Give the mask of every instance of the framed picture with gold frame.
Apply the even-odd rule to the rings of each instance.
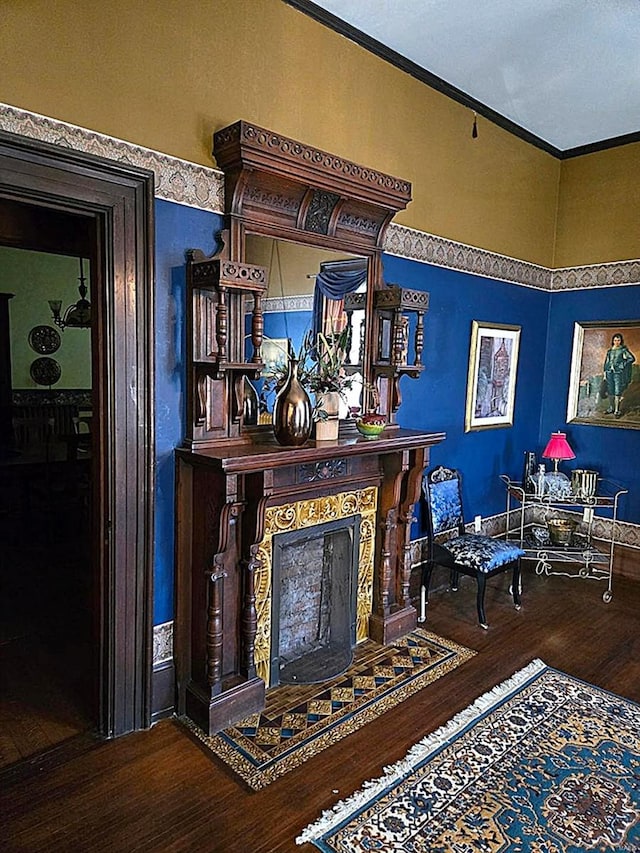
[[[640,429],[640,320],[621,320],[623,321],[579,322],[574,323],[574,331],[567,414],[567,422],[622,428]]]
[[[483,323],[473,320],[472,327],[467,386],[465,425],[465,432],[513,425],[513,418],[520,335],[522,330],[520,326],[491,323]]]

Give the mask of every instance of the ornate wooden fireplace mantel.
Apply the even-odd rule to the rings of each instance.
[[[317,515],[319,529],[335,515],[356,528],[360,548],[374,549],[358,560],[357,590],[357,640],[366,636],[387,644],[416,626],[416,612],[409,599],[411,521],[430,447],[444,439],[444,434],[403,430],[397,425],[401,379],[421,375],[428,293],[385,284],[382,277],[382,247],[387,224],[411,201],[411,183],[361,166],[241,120],[214,134],[214,153],[225,174],[225,236],[216,255],[207,257],[195,248],[187,254],[187,427],[183,449],[177,450],[177,569],[175,638],[179,709],[211,734],[264,707],[266,674],[272,620],[265,615],[272,581],[266,543],[274,539],[273,514],[283,519],[303,510],[305,532]],[[270,267],[248,255],[256,240],[267,240],[284,248],[295,243],[307,252],[331,253],[334,258],[364,261],[367,271],[366,287],[341,307],[348,319],[357,308],[361,313],[358,361],[353,367],[363,378],[362,406],[370,409],[373,399],[388,424],[376,441],[342,429],[339,440],[288,448],[277,445],[270,426],[262,426],[246,416],[249,382],[261,377],[265,318],[264,303],[285,295],[280,267],[277,292],[270,293]]]
[[[242,444],[198,451],[178,450],[179,556],[177,642],[181,710],[211,734],[264,707],[265,682],[256,675],[254,655],[257,631],[255,573],[267,506],[287,507],[296,502],[370,486],[378,488],[375,542],[372,613],[369,618],[369,637],[386,645],[416,626],[416,613],[409,596],[411,563],[410,534],[414,505],[419,496],[422,471],[427,464],[430,447],[444,439],[443,433],[424,433],[399,429],[372,441],[357,437],[293,449],[281,447],[274,442],[257,445]]]

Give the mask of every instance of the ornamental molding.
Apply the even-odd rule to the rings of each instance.
[[[0,104],[0,129],[35,140],[124,163],[153,172],[155,180],[155,196],[160,199],[219,214],[224,213],[224,176],[219,170],[174,157],[116,138],[6,104]],[[640,259],[576,267],[551,269],[392,223],[387,227],[382,250],[396,256],[482,277],[551,292],[637,285],[640,281]],[[373,170],[365,170],[366,176],[376,180],[381,176]],[[347,162],[335,157],[336,163]]]
[[[173,635],[174,625],[173,621],[170,621],[154,626],[153,631],[153,667],[173,659]]]
[[[0,104],[0,129],[38,141],[127,164],[153,172],[155,179],[155,196],[161,199],[222,214],[224,207],[224,176],[217,170],[157,152],[141,146],[54,119],[4,104]]]
[[[240,121],[216,133],[216,150],[241,142],[251,149],[260,151],[266,156],[272,151],[294,163],[299,163],[311,167],[319,167],[331,170],[337,174],[365,183],[389,193],[400,194],[410,198],[411,185],[408,181],[394,177],[360,165],[345,159],[247,122]]]

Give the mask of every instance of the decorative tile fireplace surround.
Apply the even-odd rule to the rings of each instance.
[[[377,486],[334,493],[266,509],[264,537],[258,548],[260,566],[255,575],[257,625],[255,655],[256,673],[269,685],[278,684],[277,676],[270,672],[270,663],[278,644],[278,637],[272,634],[272,616],[275,593],[273,581],[273,558],[275,539],[297,531],[313,532],[335,522],[353,520],[353,532],[357,538],[358,549],[353,616],[355,622],[354,641],[360,642],[368,637],[368,622],[372,613],[375,539],[375,520],[377,504]],[[307,574],[312,567],[311,557],[302,550],[302,562],[307,558]],[[337,575],[344,567],[333,566],[333,574]],[[309,596],[308,589],[303,586],[301,594]],[[343,570],[351,571],[351,565]]]

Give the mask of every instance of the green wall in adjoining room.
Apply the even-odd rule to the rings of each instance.
[[[77,258],[5,247],[0,247],[0,291],[15,294],[9,303],[10,319],[12,370],[12,388],[17,389],[44,389],[31,378],[30,365],[42,355],[34,351],[29,344],[29,333],[36,325],[54,326],[48,303],[48,299],[61,299],[63,313],[67,306],[78,300],[79,262]],[[59,363],[62,371],[60,379],[53,387],[57,389],[89,389],[92,383],[91,364],[91,334],[89,328],[59,330],[61,341],[60,348],[49,356]],[[89,266],[85,260],[84,273],[89,287]]]

